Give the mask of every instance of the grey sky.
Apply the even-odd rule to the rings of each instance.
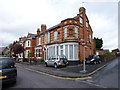
[[[91,27],[92,27],[94,34],[95,37],[103,38],[104,43],[103,48],[108,49],[114,49],[118,47],[118,4],[117,0],[114,2],[111,0],[104,2],[95,2],[92,0],[93,2],[88,2],[88,0],[83,4],[82,3],[83,0],[0,0],[0,46],[5,46],[12,42],[16,40],[20,37],[28,34],[28,32],[35,33],[36,33],[37,28],[39,28],[41,24],[46,24],[48,29],[50,27],[51,27],[59,23],[63,20],[67,18],[71,18],[75,16],[79,13],[79,9],[82,5],[83,6],[86,8],[87,15],[89,19]]]

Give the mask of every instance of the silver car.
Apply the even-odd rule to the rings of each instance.
[[[59,66],[64,66],[68,65],[68,61],[66,57],[67,56],[62,55],[58,56],[51,57],[47,60],[45,60],[45,64],[46,68],[48,66],[54,66],[54,68],[57,68]]]

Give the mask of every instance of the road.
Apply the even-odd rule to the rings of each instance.
[[[92,79],[80,80],[71,80],[63,79],[52,77],[51,76],[42,74],[32,71],[19,67],[17,67],[18,71],[17,83],[14,85],[6,86],[5,85],[6,89],[13,88],[117,88],[118,86],[118,59],[117,59],[110,62],[109,63],[105,68],[104,68],[100,71],[96,73],[96,74],[92,76]]]
[[[120,76],[117,75],[120,75],[120,71],[119,73],[118,68],[120,68],[120,57],[108,63],[106,67],[100,71],[96,73],[96,74],[92,76],[94,78],[90,80],[87,80],[93,83],[96,83],[103,86],[110,88],[118,88],[118,81],[120,77]]]
[[[34,72],[21,68],[18,67],[18,72],[17,83],[14,85],[7,87],[10,88],[102,88],[99,86],[95,86],[97,85],[86,83],[88,82],[84,82],[81,80],[71,80],[61,79],[45,75]]]

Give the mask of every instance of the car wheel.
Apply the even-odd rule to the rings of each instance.
[[[55,68],[57,68],[57,64],[55,62],[54,67]]]
[[[48,67],[47,63],[45,63],[45,66]]]

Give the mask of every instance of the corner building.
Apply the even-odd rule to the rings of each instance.
[[[87,56],[95,54],[95,49],[96,51],[95,45],[95,41],[93,39],[93,32],[91,27],[89,23],[88,17],[87,17],[85,8],[83,7],[82,6],[79,10],[79,14],[78,15],[72,18],[68,18],[64,20],[63,20],[58,24],[48,29],[47,30],[47,26],[44,24],[41,25],[41,31],[39,28],[37,31],[36,39],[35,56],[44,60],[50,58],[51,56],[58,55],[65,55],[71,63],[72,62],[79,62],[84,60],[84,56],[83,49],[84,48],[81,44],[82,40],[83,41],[86,43],[85,52],[85,57],[89,57]]]

